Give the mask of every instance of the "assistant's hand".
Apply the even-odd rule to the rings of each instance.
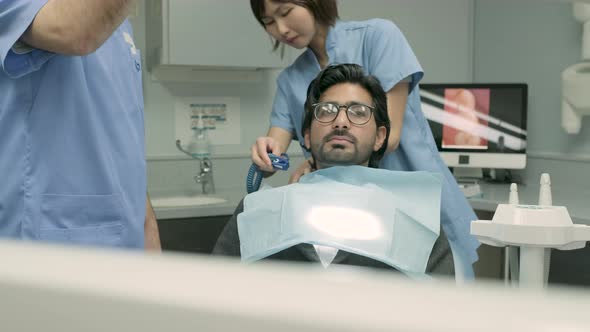
[[[252,145],[251,150],[251,156],[253,163],[257,165],[263,172],[273,173],[276,171],[272,166],[270,158],[268,157],[268,153],[272,153],[278,156],[282,154],[282,148],[278,142],[274,138],[267,136],[257,138],[256,142]]]
[[[306,160],[294,170],[290,176],[289,180],[289,184],[295,183],[299,181],[300,178],[304,175],[312,172],[316,170],[311,166],[315,163],[314,162],[313,158],[308,158],[310,159]]]

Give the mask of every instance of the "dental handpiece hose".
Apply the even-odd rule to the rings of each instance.
[[[249,194],[259,190],[263,176],[263,171],[255,164],[251,164],[247,177],[246,189],[248,194]],[[269,152],[269,157],[274,170],[287,170],[289,167],[289,159],[286,153],[281,154],[281,156],[277,156]]]

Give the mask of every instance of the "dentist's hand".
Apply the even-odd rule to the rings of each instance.
[[[257,165],[263,172],[273,173],[276,171],[273,167],[270,159],[267,153],[272,153],[278,156],[283,152],[281,145],[273,138],[268,136],[258,138],[251,148],[251,156],[253,163]]]
[[[312,172],[316,170],[313,166],[314,162],[313,157],[310,157],[310,158],[306,160],[294,170],[290,176],[289,180],[289,184],[295,183],[299,181],[300,178],[304,175]]]

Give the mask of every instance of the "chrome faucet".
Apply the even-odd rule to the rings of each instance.
[[[198,175],[194,176],[195,183],[201,183],[202,187],[202,194],[215,194],[215,189],[213,179],[213,173],[212,162],[208,157],[202,158],[197,158],[189,152],[182,148],[180,140],[176,140],[176,145],[178,149],[192,158],[200,160],[200,170]]]
[[[212,163],[209,158],[201,158],[200,161],[200,170],[199,174],[194,177],[195,183],[201,183],[202,187],[202,194],[215,194],[215,189],[213,179],[213,174]]]

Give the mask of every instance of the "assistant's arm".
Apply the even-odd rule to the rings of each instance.
[[[391,129],[386,152],[392,152],[399,146],[404,116],[409,90],[409,84],[404,82],[400,82],[387,92],[387,106]]]

